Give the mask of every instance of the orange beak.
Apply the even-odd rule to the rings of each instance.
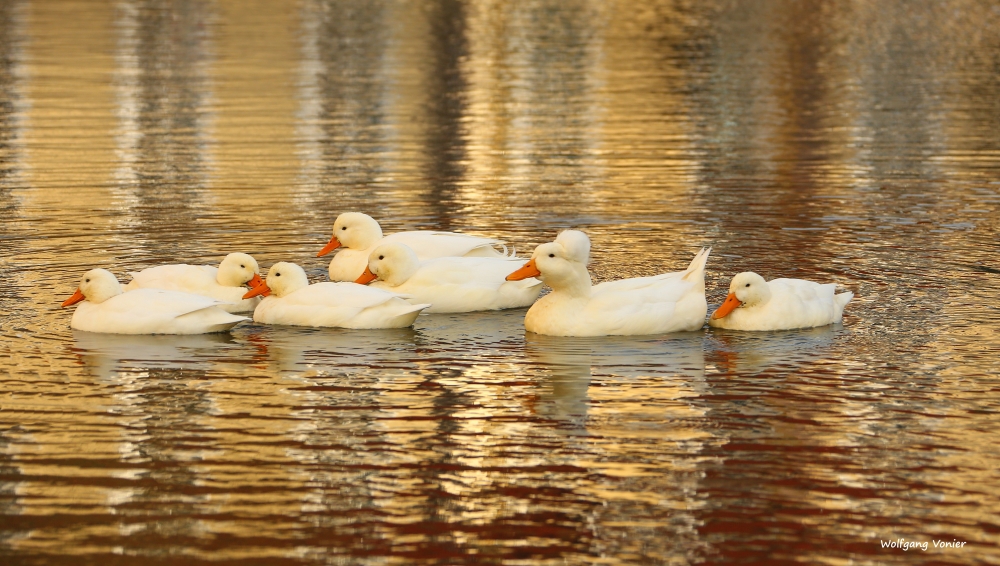
[[[329,242],[317,253],[317,258],[327,254],[341,246],[341,244],[337,238],[334,235]]]
[[[541,275],[540,271],[537,268],[534,259],[531,259],[522,267],[506,277],[506,281],[518,281],[532,277],[536,277]]]
[[[716,319],[723,318],[742,305],[741,301],[736,297],[735,293],[729,293],[726,299],[720,307],[712,314],[711,318]]]
[[[367,266],[363,274],[354,282],[360,284],[367,284],[377,279],[377,276],[369,269],[371,268]]]
[[[259,274],[255,274],[246,284],[250,289],[253,289],[260,286],[264,284],[264,283]]]
[[[70,306],[77,303],[82,301],[86,298],[83,294],[79,287],[72,296],[64,301],[61,305],[63,307]]]
[[[271,291],[265,282],[262,281],[259,285],[251,289],[244,294],[242,298],[247,299],[260,295],[266,297],[270,295]]]

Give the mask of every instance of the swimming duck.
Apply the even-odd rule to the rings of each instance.
[[[710,326],[729,329],[759,331],[817,327],[841,322],[844,308],[854,295],[850,292],[835,294],[835,284],[821,284],[805,280],[782,278],[768,281],[754,272],[742,272],[733,277],[726,300],[712,315],[709,321]]]
[[[92,332],[120,334],[199,334],[226,331],[247,318],[229,313],[222,309],[220,301],[200,295],[161,289],[138,289],[125,292],[114,275],[105,269],[92,269],[83,276],[76,292],[62,304],[63,308],[81,302],[74,313],[70,324],[73,329]]]
[[[586,266],[589,261],[590,241],[585,233],[575,230],[567,230],[560,233],[554,242],[543,244],[536,248],[529,262],[508,276],[507,280],[519,280],[529,277],[538,277],[552,288],[553,292],[537,300],[525,316],[525,328],[529,331],[545,335],[570,336],[637,335],[697,330],[703,326],[707,310],[703,273],[711,248],[701,249],[686,270],[647,277],[626,279],[593,285]]]
[[[332,239],[317,253],[317,258],[339,248],[343,248],[332,259],[329,266],[329,276],[332,281],[355,281],[367,267],[369,256],[376,246],[385,243],[402,243],[410,246],[421,260],[449,256],[482,257],[506,257],[506,247],[503,253],[495,249],[494,245],[503,246],[503,241],[451,232],[425,231],[415,231],[401,232],[384,237],[379,223],[367,214],[353,212],[340,214],[334,223]]]
[[[506,281],[505,277],[523,260],[493,257],[444,257],[421,261],[411,247],[400,243],[386,243],[376,247],[370,255],[368,266],[356,282],[406,295],[417,302],[430,303],[427,313],[453,313],[525,307],[533,303],[541,291],[542,282],[533,278],[517,281]]]
[[[279,262],[272,266],[265,281],[245,294],[244,299],[260,295],[265,297],[255,309],[253,317],[255,323],[323,327],[338,327],[358,329],[403,328],[412,325],[419,313],[431,305],[427,304],[412,304],[399,295],[387,291],[353,283],[325,282],[310,285],[303,269],[294,263]]]
[[[259,266],[253,257],[244,253],[229,253],[217,267],[182,264],[172,264],[153,267],[137,272],[129,272],[132,280],[122,288],[126,291],[142,288],[153,288],[173,290],[206,296],[231,304],[219,305],[223,309],[233,313],[252,312],[259,302],[261,298],[242,299],[248,284],[251,288],[260,285]]]

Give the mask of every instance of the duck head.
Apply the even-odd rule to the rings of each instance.
[[[258,295],[265,296],[272,294],[280,298],[309,285],[305,271],[299,266],[293,263],[285,262],[278,262],[271,267],[265,281],[244,294],[243,298],[247,299]]]
[[[771,296],[770,288],[764,278],[754,272],[743,272],[736,275],[731,282],[728,296],[721,306],[712,314],[711,319],[723,318],[737,308],[758,306],[764,304],[770,300]]]
[[[115,296],[123,293],[121,286],[115,276],[107,270],[97,268],[85,273],[75,293],[62,303],[63,307],[72,305],[85,300],[95,303],[101,303]]]
[[[379,224],[369,215],[357,212],[350,212],[339,215],[334,224],[332,238],[317,254],[318,258],[342,246],[350,249],[361,250],[367,249],[383,238],[383,234]]]
[[[576,230],[567,230],[560,233],[554,242],[539,245],[534,251],[530,260],[521,268],[507,276],[508,281],[522,280],[531,277],[537,277],[557,291],[567,291],[574,294],[589,294],[591,280],[586,266],[589,262],[590,240],[583,232]]]
[[[418,256],[408,245],[396,243],[379,245],[370,255],[368,265],[365,271],[355,282],[362,284],[367,284],[377,279],[381,280],[394,287],[405,283],[418,269],[420,265]]]
[[[229,253],[220,264],[217,276],[217,282],[221,285],[226,286],[239,287],[247,285],[252,289],[263,283],[259,275],[260,272],[258,264],[254,258],[247,254],[241,253]]]

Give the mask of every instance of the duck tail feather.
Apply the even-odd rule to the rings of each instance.
[[[842,311],[854,296],[854,292],[848,291],[843,293],[835,295],[834,298],[841,311]]]
[[[705,268],[712,248],[710,247],[701,249],[691,262],[682,277],[682,279],[689,280],[693,277],[704,276]]]

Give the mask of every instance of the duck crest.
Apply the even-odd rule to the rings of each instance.
[[[565,250],[569,258],[585,265],[589,264],[589,256],[591,244],[588,236],[580,230],[565,230],[558,235],[555,241],[561,245]]]

